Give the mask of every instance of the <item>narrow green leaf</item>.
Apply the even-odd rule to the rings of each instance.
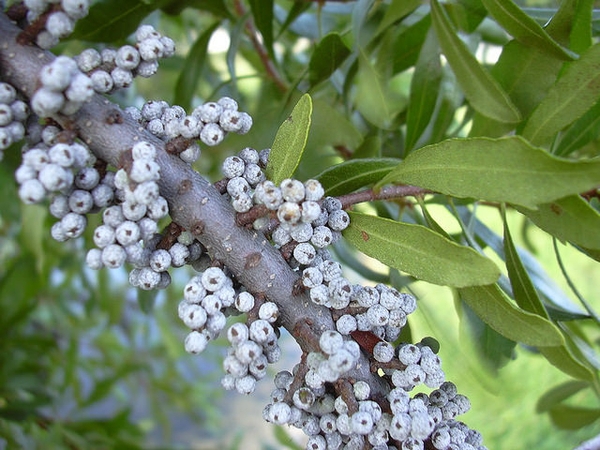
[[[190,50],[185,61],[176,85],[174,103],[181,106],[185,109],[189,109],[193,95],[197,88],[200,79],[200,75],[204,65],[209,41],[213,33],[221,23],[216,21],[200,35]]]
[[[261,33],[265,47],[271,56],[273,56],[273,10],[274,4],[273,0],[249,0],[250,6],[256,27]]]
[[[455,287],[488,284],[498,279],[500,272],[494,263],[471,248],[462,246],[421,225],[409,224],[350,211],[351,224],[344,232],[344,237],[359,250],[389,266],[405,272],[419,279],[436,284]]]
[[[585,114],[576,121],[564,132],[560,136],[559,141],[553,149],[552,153],[558,156],[566,156],[577,150],[581,149],[588,144],[597,140],[600,136],[600,100],[585,113]]]
[[[234,18],[225,4],[224,0],[187,0],[183,2],[180,0],[172,0],[164,1],[161,1],[161,10],[170,15],[180,15],[185,8],[193,8],[202,11],[210,12],[216,16],[230,19],[234,19]]]
[[[309,81],[312,88],[322,81],[326,80],[345,60],[351,53],[350,49],[345,45],[338,33],[333,32],[325,36],[317,45],[311,57],[309,64]]]
[[[401,161],[395,158],[375,158],[371,159],[353,159],[327,168],[316,177],[321,183],[325,189],[327,195],[336,196],[351,192],[374,183],[378,181],[395,167]]]
[[[378,27],[377,34],[379,34],[387,28],[399,21],[416,9],[422,3],[421,0],[392,0],[391,4],[387,7],[383,18],[380,22]]]
[[[552,408],[584,389],[590,387],[589,383],[580,381],[570,380],[552,388],[544,393],[538,400],[536,406],[536,412],[541,413],[549,411]]]
[[[486,116],[502,122],[515,123],[520,121],[520,113],[510,100],[508,96],[500,86],[480,64],[456,33],[442,8],[436,0],[431,1],[431,12],[433,24],[441,47],[465,95],[475,110]]]
[[[577,53],[582,53],[590,47],[592,43],[592,13],[594,0],[565,0],[560,3],[559,9],[550,17],[545,20],[541,19],[540,23],[548,23],[545,27],[546,32],[555,40],[564,46],[569,46],[571,50]],[[529,14],[531,17],[531,12],[545,12],[539,8],[534,8]]]
[[[548,319],[550,318],[537,293],[533,284],[527,272],[524,267],[512,238],[505,216],[503,213],[504,231],[504,247],[506,263],[508,274],[512,288],[513,295],[518,305],[524,310]]]
[[[310,132],[307,145],[307,149],[313,149],[322,155],[322,148],[343,146],[350,150],[355,148],[361,144],[363,137],[353,122],[349,120],[348,116],[325,100],[317,98],[313,100],[313,109]]]
[[[396,36],[394,44],[394,53],[392,59],[392,63],[393,73],[399,73],[413,66],[417,61],[420,50],[431,25],[431,15],[427,14],[423,18],[400,33]]]
[[[529,345],[538,347],[549,346],[560,346],[563,342],[561,333],[551,322],[537,315],[528,312],[521,309],[512,302],[496,283],[485,286],[472,286],[459,289],[460,296],[479,317],[492,328],[502,335],[509,339]]]
[[[556,426],[562,429],[575,430],[582,428],[600,419],[600,409],[588,408],[584,408],[566,405],[558,405],[548,411],[552,421]]]
[[[533,112],[527,121],[521,134],[535,145],[547,144],[555,134],[580,117],[600,99],[600,44],[596,44],[584,53],[579,60],[569,63],[564,73],[552,87],[545,98]]]
[[[304,94],[299,100],[288,118],[282,124],[279,128],[270,151],[269,162],[266,169],[267,177],[277,184],[287,178],[292,176],[298,165],[306,144],[311,122],[312,104],[312,100],[309,94]]]
[[[557,200],[551,203],[540,204],[536,210],[519,207],[517,209],[539,227],[564,242],[569,242],[575,245],[591,249],[600,250],[600,214],[578,195],[572,195]]]
[[[540,347],[539,350],[550,363],[568,375],[577,379],[592,382],[595,380],[596,376],[593,370],[589,367],[583,364],[570,350],[564,342],[561,346],[554,346]]]
[[[539,24],[522,10],[511,0],[482,0],[482,2],[495,20],[510,34],[517,40],[525,45],[535,47],[544,52],[552,55],[559,59],[567,61],[576,59],[576,55],[553,40]]]
[[[354,105],[358,110],[368,121],[381,128],[386,128],[389,126],[394,114],[390,100],[390,93],[385,81],[364,53],[360,51],[359,58],[359,67],[356,80],[357,87],[354,101]]]
[[[566,196],[589,190],[600,183],[600,160],[589,160],[576,162],[555,157],[539,148],[531,146],[528,142],[517,136],[495,139],[481,138],[467,138],[451,139],[419,149],[413,152],[394,170],[379,182],[377,186],[392,183],[410,184],[460,198],[472,198],[511,203],[533,209],[539,204],[547,203]]]
[[[431,28],[422,47],[414,72],[411,83],[406,123],[406,127],[405,148],[409,151],[413,148],[418,139],[430,122],[437,103],[442,77],[442,70],[439,52],[439,46],[433,30]]]
[[[310,3],[304,2],[294,2],[291,7],[285,20],[281,26],[277,35],[279,36],[287,30],[295,21],[299,17],[308,9],[312,6]]]
[[[90,8],[87,16],[77,21],[74,32],[69,37],[70,40],[80,40],[96,42],[113,42],[125,39],[135,31],[142,19],[155,10],[157,6],[140,0],[123,1],[121,0],[107,0],[100,2],[94,3]]]

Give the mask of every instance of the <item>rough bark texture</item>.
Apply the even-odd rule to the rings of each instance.
[[[172,220],[184,228],[191,231],[208,250],[211,256],[226,265],[240,282],[254,293],[261,293],[279,306],[281,323],[295,338],[304,351],[319,351],[315,346],[322,331],[335,328],[329,309],[313,304],[306,294],[293,295],[292,291],[298,279],[298,273],[293,271],[275,248],[259,233],[236,225],[235,213],[230,205],[208,181],[177,157],[165,152],[165,143],[148,132],[123,114],[120,107],[98,94],[74,116],[58,116],[54,117],[63,127],[74,129],[95,155],[113,166],[118,167],[122,157],[137,142],[142,140],[152,142],[159,149],[157,159],[161,172],[159,184],[161,195],[167,199]],[[30,98],[36,89],[37,75],[42,67],[52,61],[53,55],[34,46],[22,46],[16,43],[16,37],[20,31],[4,14],[0,13],[0,78],[16,87],[25,97]],[[386,393],[386,383],[370,371],[368,358],[363,354],[358,366],[348,377],[368,381],[377,397]],[[115,122],[115,116],[123,119]]]

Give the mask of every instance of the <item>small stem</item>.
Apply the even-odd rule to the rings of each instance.
[[[348,415],[350,416],[358,411],[359,409],[358,403],[356,399],[352,385],[346,378],[341,378],[335,382],[334,387],[336,392],[343,400],[346,404],[348,408]]]
[[[258,32],[255,26],[253,19],[249,18],[246,23],[245,27],[246,29],[246,33],[250,39],[265,69],[267,74],[272,80],[278,89],[282,92],[287,92],[288,88],[287,84],[282,78],[270,57],[266,48],[260,41],[258,37]],[[241,17],[246,14],[246,10],[241,1],[242,0],[235,0],[234,5],[237,14]]]
[[[354,204],[378,200],[388,200],[410,196],[421,196],[432,192],[432,191],[414,186],[406,185],[393,185],[389,186],[386,186],[377,191],[370,189],[356,192],[337,197],[342,203],[342,208],[346,209]]]

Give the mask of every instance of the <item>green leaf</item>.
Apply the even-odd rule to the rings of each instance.
[[[505,217],[504,218],[504,246],[507,269],[512,288],[513,295],[518,305],[525,310],[538,315],[549,320],[549,315],[540,299],[531,279],[524,266],[512,239]],[[553,365],[569,375],[585,380],[593,381],[594,375],[592,371],[578,360],[570,351],[567,347],[564,338],[562,344],[558,346],[548,346],[540,347],[539,350],[546,358]]]
[[[549,411],[550,418],[555,425],[560,428],[570,430],[577,430],[600,419],[600,409],[587,408],[583,408],[565,405],[557,405]]]
[[[561,133],[558,143],[554,147],[552,153],[558,156],[566,156],[573,152],[581,149],[588,144],[596,140],[600,137],[600,100],[585,113],[585,114],[576,121],[563,133]]]
[[[492,16],[507,32],[524,45],[535,47],[544,52],[550,54],[559,59],[566,61],[576,59],[576,55],[553,40],[539,24],[510,0],[482,0],[482,2]]]
[[[577,195],[571,195],[552,202],[538,205],[536,210],[519,207],[517,209],[539,227],[564,242],[569,242],[576,245],[591,249],[600,250],[600,214],[583,199]]]
[[[299,100],[288,118],[282,124],[279,128],[270,151],[269,160],[266,170],[267,177],[277,184],[287,178],[291,177],[297,168],[306,144],[311,122],[312,104],[312,100],[309,94],[304,94]]]
[[[274,4],[273,0],[249,0],[250,6],[256,27],[260,31],[265,47],[271,56],[273,61],[275,60],[273,52],[273,10]]]
[[[396,36],[394,44],[394,52],[392,56],[392,63],[393,73],[399,73],[415,65],[419,55],[420,50],[431,25],[431,15],[427,14],[423,18],[400,33]]]
[[[528,312],[521,309],[510,300],[497,284],[492,284],[485,286],[472,286],[459,289],[460,296],[479,317],[492,328],[502,335],[509,339],[529,345],[538,347],[549,346],[559,346],[564,342],[561,333],[551,322],[537,315]]]
[[[546,412],[582,390],[591,386],[588,383],[580,381],[570,380],[552,388],[544,393],[538,400],[536,404],[536,412],[541,413]]]
[[[385,13],[378,26],[377,34],[381,33],[384,30],[402,19],[416,9],[422,3],[421,0],[392,0],[391,4],[386,9]]]
[[[107,0],[93,4],[90,8],[87,16],[77,21],[74,32],[69,37],[70,40],[80,40],[96,42],[113,42],[125,39],[136,30],[140,22],[149,14],[157,8],[157,5],[148,3],[141,0],[121,1],[123,0]]]
[[[401,109],[400,99],[389,88],[386,81],[364,53],[361,51],[359,55],[359,67],[356,80],[356,94],[354,100],[354,104],[356,108],[368,121],[377,126],[384,129],[389,127],[395,114]]]
[[[519,122],[521,118],[519,112],[502,88],[480,64],[456,33],[437,0],[431,0],[431,12],[433,24],[441,47],[462,89],[473,108],[485,116],[492,118],[501,122],[512,123]]]
[[[600,44],[596,44],[584,53],[579,60],[568,64],[563,74],[549,91],[547,95],[530,116],[525,125],[521,134],[535,145],[547,144],[555,134],[580,117],[597,102],[600,97]]]
[[[504,249],[508,274],[512,288],[513,295],[518,305],[524,310],[538,315],[547,319],[550,318],[538,295],[536,290],[527,272],[524,267],[510,233],[505,214],[503,214],[504,228]]]
[[[336,196],[352,192],[362,187],[369,185],[378,181],[389,172],[398,164],[400,160],[393,158],[375,158],[371,159],[356,159],[337,164],[326,169],[315,177],[321,182],[328,196]]]
[[[344,62],[351,52],[341,39],[338,33],[333,32],[325,36],[317,45],[311,57],[309,64],[309,81],[312,88],[322,81],[325,80]]]
[[[506,202],[535,209],[538,204],[547,203],[566,196],[589,190],[600,183],[600,161],[590,160],[576,162],[555,157],[549,154],[542,149],[534,147],[517,135],[505,138],[496,139],[482,138],[467,138],[451,139],[419,149],[413,152],[394,170],[379,182],[377,186],[392,183],[410,184],[460,198],[473,198],[501,202]]]
[[[588,49],[592,43],[592,13],[594,0],[566,0],[561,2],[558,11],[551,17],[541,21],[541,23],[548,23],[545,28],[548,34],[555,40],[564,46],[569,46],[574,52],[581,53]],[[542,9],[536,8],[530,12],[545,12]]]
[[[185,8],[193,8],[202,11],[210,12],[215,16],[234,20],[234,18],[225,4],[223,0],[187,0],[183,2],[180,0],[161,1],[161,10],[170,15],[180,15]]]
[[[406,126],[405,148],[409,151],[413,148],[419,137],[420,137],[432,118],[438,98],[442,76],[442,70],[439,52],[439,47],[434,33],[431,29],[422,47],[414,72],[411,82],[410,93],[407,113]]]
[[[471,248],[462,246],[421,225],[409,224],[350,211],[350,225],[344,232],[344,237],[359,250],[389,266],[405,272],[421,280],[440,285],[457,287],[488,284],[497,280],[500,274],[498,269],[494,263]]]
[[[200,35],[190,50],[185,61],[176,85],[174,103],[181,106],[185,109],[189,109],[195,91],[201,78],[200,75],[204,66],[209,41],[213,33],[219,26],[221,22],[215,22]]]

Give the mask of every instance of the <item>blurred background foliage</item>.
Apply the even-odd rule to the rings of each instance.
[[[383,160],[382,172],[418,148],[450,137],[499,136],[523,131],[518,124],[490,120],[473,97],[465,98],[461,77],[439,54],[445,43],[436,41],[429,1],[415,0],[324,2],[273,0],[103,0],[94,2],[89,17],[81,21],[72,37],[53,50],[57,53],[75,55],[88,46],[122,45],[140,22],[149,23],[177,42],[177,56],[163,63],[157,75],[112,98],[121,104],[141,106],[144,101],[161,99],[189,108],[228,94],[255,119],[249,135],[229,137],[218,147],[205,148],[196,168],[211,180],[217,180],[220,161],[244,147],[269,148],[280,124],[302,92],[310,92],[314,107],[308,146],[297,173],[299,179],[318,176],[325,169],[347,161]],[[234,401],[219,390],[221,348],[214,346],[197,358],[183,351],[184,330],[175,313],[181,290],[190,273],[179,269],[170,288],[159,293],[139,293],[128,286],[126,272],[82,270],[86,242],[57,243],[48,238],[52,219],[43,207],[18,205],[13,173],[20,161],[18,149],[7,151],[0,172],[4,195],[0,199],[0,448],[106,449],[111,448],[279,448],[289,445],[286,429],[258,433],[231,429],[250,415],[260,420],[261,396]],[[504,224],[508,225],[530,280],[547,304],[563,306],[561,319],[554,317],[590,377],[572,377],[550,364],[536,348],[515,343],[485,325],[461,299],[458,291],[427,283],[384,266],[342,242],[335,249],[351,277],[369,282],[388,282],[416,293],[420,303],[405,334],[416,341],[431,334],[441,343],[440,353],[447,375],[471,400],[473,407],[463,420],[482,433],[489,449],[569,449],[600,432],[597,374],[599,323],[593,312],[600,304],[597,293],[598,252],[559,241],[510,208],[504,220],[497,205],[430,195],[421,206],[411,201],[377,202],[362,210],[407,222],[438,226],[452,238],[480,249],[501,267],[505,267]],[[439,3],[454,33],[503,88],[532,89],[512,96],[523,116],[532,113],[563,68],[564,60],[538,54],[517,42],[488,12],[492,1],[456,0]],[[597,41],[600,4],[590,1],[523,0],[516,2],[534,23],[543,26],[559,11],[578,19],[579,34],[557,29],[554,36],[565,47],[549,49],[569,59],[566,47],[578,54]],[[548,151],[577,160],[598,156],[598,102],[583,117],[554,137]],[[535,58],[522,86],[497,61],[510,44],[514,58]],[[291,355],[297,351],[289,338]],[[597,198],[589,203],[597,209]]]

